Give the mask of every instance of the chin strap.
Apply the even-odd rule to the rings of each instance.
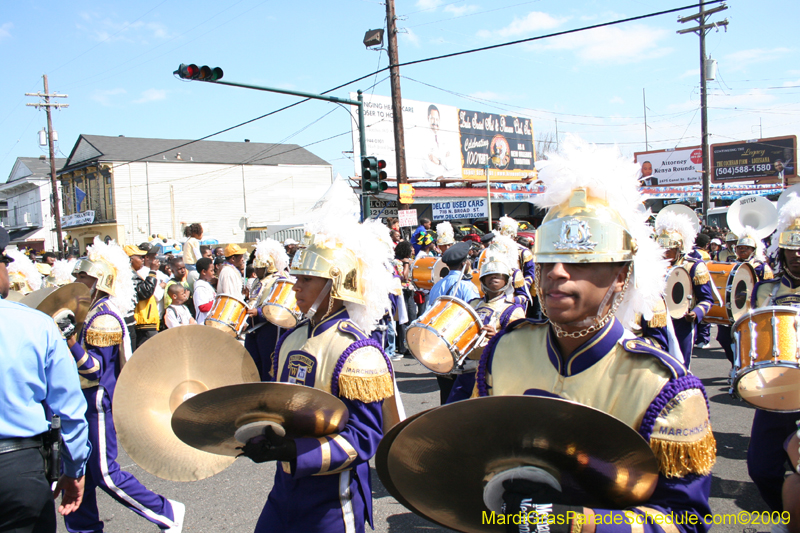
[[[329,293],[332,286],[332,280],[328,279],[324,287],[309,310],[306,314],[306,317],[312,321],[318,309],[322,302]]]

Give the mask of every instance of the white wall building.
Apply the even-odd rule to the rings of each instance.
[[[6,183],[0,185],[0,199],[6,203],[5,212],[0,213],[0,223],[9,232],[10,242],[20,248],[26,248],[40,251],[58,251],[58,246],[55,234],[55,222],[52,213],[52,191],[49,160],[44,156],[38,158],[28,157],[17,158]],[[67,159],[56,158],[56,169],[61,168]]]
[[[203,225],[205,238],[226,242],[245,242],[245,230],[262,229],[307,211],[332,183],[332,166],[300,146],[262,143],[176,140],[81,135],[59,174],[63,190],[63,225],[71,243],[83,252],[95,235],[137,244],[157,235],[184,241],[183,227],[196,221]]]

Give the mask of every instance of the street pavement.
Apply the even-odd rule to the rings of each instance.
[[[187,508],[184,531],[205,533],[228,532],[247,533],[253,530],[272,485],[275,465],[271,463],[258,465],[245,458],[239,459],[229,468],[213,477],[198,482],[182,483],[162,480],[142,470],[120,449],[119,463],[123,469],[132,473],[150,489],[171,499],[183,502]],[[712,425],[717,442],[717,462],[714,469],[710,504],[713,513],[736,513],[742,510],[759,512],[768,510],[747,474],[746,454],[754,409],[728,395],[727,377],[730,366],[718,344],[714,341],[709,349],[697,350],[690,370],[703,381],[709,398]],[[439,395],[436,378],[414,360],[408,358],[393,363],[407,416],[439,405]],[[430,523],[407,510],[388,494],[373,470],[372,475],[375,531],[397,533],[448,531]],[[113,500],[102,491],[98,491],[99,511],[107,532],[158,532],[157,527]],[[714,531],[744,532],[743,526],[715,526]],[[754,533],[769,530],[766,526],[748,528],[746,533]],[[59,533],[66,532],[63,520],[59,519]],[[716,329],[712,327],[712,339],[716,334]]]

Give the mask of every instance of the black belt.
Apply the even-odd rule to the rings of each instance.
[[[0,454],[3,454],[30,448],[35,448],[43,446],[42,436],[36,436],[34,437],[4,439],[0,440]]]

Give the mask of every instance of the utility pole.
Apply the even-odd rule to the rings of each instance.
[[[388,44],[390,79],[392,98],[393,122],[396,158],[396,169],[398,189],[398,209],[407,209],[409,205],[400,203],[400,184],[408,184],[408,179],[406,167],[404,134],[402,110],[402,103],[397,45],[397,32],[394,0],[386,0]]]
[[[47,74],[43,75],[44,87],[44,93],[26,93],[26,96],[36,96],[44,99],[44,102],[32,103],[28,103],[25,105],[35,107],[38,109],[43,107],[46,111],[50,165],[51,182],[53,202],[53,212],[55,220],[56,234],[59,254],[63,257],[63,244],[58,191],[56,179],[56,172],[54,156],[54,146],[53,131],[51,115],[51,108],[66,108],[70,104],[56,103],[51,103],[49,98],[68,98],[66,94],[49,94]]]
[[[705,10],[705,0],[699,0],[699,13],[677,19],[679,23],[684,23],[697,20],[698,26],[677,31],[678,34],[697,33],[700,38],[700,65],[701,83],[700,88],[701,110],[702,171],[702,183],[703,195],[702,208],[704,223],[708,225],[708,211],[710,207],[710,173],[707,114],[707,99],[705,37],[709,30],[723,26],[727,32],[728,20],[706,24],[706,16],[729,9],[724,3],[710,10]]]

